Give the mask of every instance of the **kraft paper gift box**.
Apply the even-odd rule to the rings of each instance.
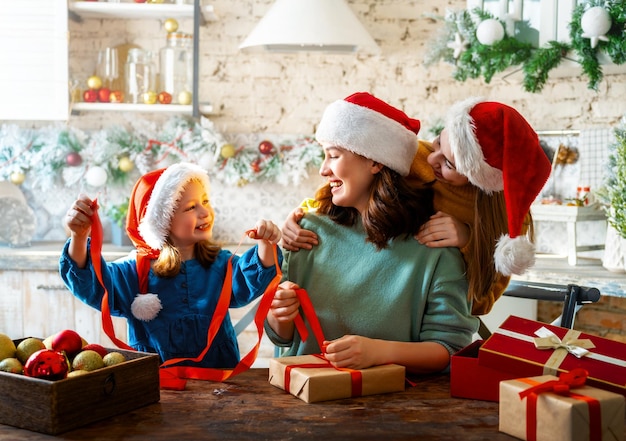
[[[601,441],[624,441],[625,401],[624,396],[608,391],[585,385],[564,390],[559,393],[549,391],[554,383],[563,384],[557,376],[547,375],[503,381],[500,384],[499,425],[500,431],[524,440],[551,441]],[[543,392],[529,393],[535,387],[549,390]],[[528,394],[522,398],[520,394]]]
[[[405,367],[393,364],[382,365],[360,370],[335,369],[324,359],[316,355],[306,355],[275,358],[270,360],[269,369],[269,383],[288,392],[304,401],[309,403],[368,395],[404,391],[405,385]]]
[[[485,342],[479,349],[478,361],[479,365],[513,374],[517,377],[526,377],[542,375],[556,375],[577,368],[584,368],[588,373],[587,385],[626,395],[626,344],[564,328],[510,315],[502,324]]]
[[[479,365],[478,360],[478,355],[479,349],[485,340],[477,340],[452,355],[450,366],[450,390],[451,396],[455,397],[497,402],[499,399],[499,387],[500,381],[516,378],[513,374]]]

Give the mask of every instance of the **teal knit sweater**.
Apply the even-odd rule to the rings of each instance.
[[[361,224],[352,227],[340,226],[325,216],[308,213],[301,221],[302,228],[313,231],[318,235],[319,245],[310,250],[287,253],[283,265],[284,280],[290,280],[306,290],[314,306],[326,339],[331,340],[350,334],[393,341],[412,342],[432,341],[442,344],[451,354],[469,344],[478,327],[478,319],[471,315],[471,303],[467,298],[467,287],[462,256],[457,248],[427,248],[412,238],[392,240],[387,248],[377,251],[375,246],[365,240],[366,236]],[[320,353],[320,349],[311,331],[307,340],[303,343],[296,332],[293,341],[285,341],[268,329],[268,336],[277,345],[290,348],[284,355],[298,355]]]

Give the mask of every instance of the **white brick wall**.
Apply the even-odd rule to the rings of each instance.
[[[626,110],[626,74],[606,76],[598,92],[587,90],[586,79],[575,69],[573,77],[553,78],[540,94],[526,93],[521,87],[521,75],[499,76],[488,85],[481,79],[459,83],[451,78],[452,67],[444,64],[426,69],[422,63],[433,37],[443,29],[443,23],[431,17],[444,15],[446,8],[465,8],[466,0],[348,0],[349,4],[382,49],[381,55],[261,54],[247,54],[239,52],[238,45],[272,4],[273,0],[212,0],[219,19],[201,28],[200,101],[211,101],[216,111],[212,118],[223,132],[312,133],[327,103],[359,90],[369,90],[426,122],[442,116],[449,105],[456,100],[474,94],[511,104],[523,113],[537,130],[602,127],[615,124]],[[94,70],[96,49],[112,44],[135,43],[151,49],[161,48],[165,39],[161,24],[152,20],[87,20],[81,25],[71,23],[71,73],[85,77]],[[88,115],[71,117],[70,123],[83,128],[96,128],[113,123],[122,123],[128,115]],[[191,20],[180,21],[180,30],[191,31]]]
[[[349,4],[382,49],[380,55],[268,54],[250,54],[239,52],[238,46],[272,4],[274,0],[212,0],[218,19],[200,28],[200,100],[213,103],[214,113],[210,117],[225,135],[240,133],[312,134],[326,105],[357,91],[370,91],[423,121],[423,136],[428,138],[428,126],[443,116],[453,102],[471,95],[480,95],[489,99],[502,101],[517,108],[537,130],[605,128],[615,125],[626,110],[626,74],[607,75],[596,92],[587,89],[587,80],[574,68],[571,76],[551,78],[541,94],[527,93],[521,88],[521,74],[499,75],[488,85],[481,79],[460,83],[452,79],[452,66],[442,63],[427,69],[422,62],[434,37],[443,30],[443,22],[432,17],[445,15],[446,8],[460,9],[465,7],[466,0],[348,0]],[[160,22],[153,20],[111,20],[87,19],[81,24],[70,21],[70,76],[84,80],[94,72],[97,51],[103,47],[124,44],[134,44],[156,51],[165,44],[165,32]],[[141,118],[165,121],[168,115],[111,113],[86,113],[69,119],[69,124],[84,130],[98,129],[114,124],[121,125],[130,119]],[[243,231],[257,219],[239,219],[231,225],[234,232]],[[192,20],[179,20],[179,31],[192,32]],[[225,189],[225,203],[231,200],[230,192],[239,193],[237,188]],[[298,190],[305,194],[312,194],[314,186]],[[65,234],[59,228],[49,239]],[[22,125],[35,126],[40,124],[26,121]]]

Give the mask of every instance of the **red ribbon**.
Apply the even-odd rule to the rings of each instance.
[[[331,368],[349,373],[351,378],[351,397],[358,397],[362,395],[362,371],[346,368],[339,368],[335,367],[322,355],[318,354],[314,354],[314,356],[322,360],[322,363],[307,363],[290,365],[286,366],[284,377],[284,385],[285,391],[289,393],[290,392],[291,370],[298,368]]]
[[[167,360],[161,364],[160,375],[160,384],[162,389],[184,390],[186,383],[186,379],[196,379],[221,382],[249,369],[256,359],[264,331],[264,323],[270,308],[274,295],[282,277],[282,271],[278,263],[277,246],[273,250],[276,274],[265,289],[254,317],[258,337],[256,345],[247,353],[233,369],[204,368],[192,366],[171,366],[184,361],[200,362],[207,353],[228,311],[232,290],[232,255],[228,262],[227,270],[217,306],[207,332],[207,344],[203,351],[195,358],[178,358]],[[103,232],[97,209],[97,201],[94,201],[93,206],[91,241],[91,258],[97,278],[104,290],[101,306],[102,324],[105,333],[118,347],[132,351],[136,350],[115,337],[110,311],[108,290],[103,282],[101,263],[101,252],[103,240]],[[324,340],[322,329],[309,296],[304,289],[297,289],[296,293],[320,348],[322,347]],[[295,320],[295,325],[303,341],[308,337],[308,331],[302,318],[299,314]],[[358,390],[359,386],[353,386],[354,390]],[[248,235],[251,231],[247,231],[244,237]]]
[[[601,423],[601,408],[600,403],[597,399],[578,394],[571,392],[572,388],[582,387],[585,383],[589,373],[585,369],[577,368],[569,372],[561,373],[558,380],[551,380],[543,383],[539,383],[529,378],[523,378],[518,380],[534,386],[519,393],[521,399],[527,398],[526,436],[528,441],[536,441],[537,423],[537,400],[540,393],[550,392],[587,402],[589,410],[590,440],[601,440],[602,436]]]

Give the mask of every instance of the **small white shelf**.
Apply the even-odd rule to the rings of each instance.
[[[69,1],[69,10],[80,18],[105,18],[142,19],[193,18],[194,10],[194,5],[163,4],[143,3],[117,3],[98,1]],[[205,5],[200,7],[202,15],[206,21],[213,21],[217,20],[214,10],[213,5]]]
[[[89,103],[82,102],[78,103],[74,103],[71,107],[72,112],[88,112],[92,111],[103,112],[109,112],[113,111],[120,112],[139,112],[162,113],[170,113],[191,114],[193,110],[192,105],[160,104],[142,104],[120,103]],[[213,110],[211,104],[199,104],[199,112],[205,115],[210,114]]]

